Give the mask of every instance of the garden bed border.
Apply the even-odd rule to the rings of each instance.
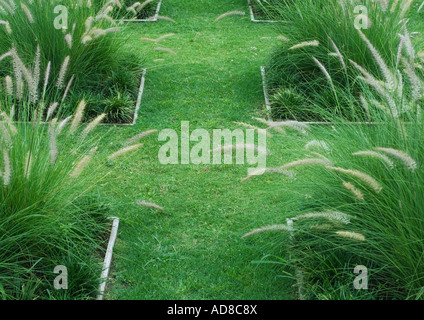
[[[159,12],[161,7],[162,1],[163,0],[159,0],[154,14],[152,17],[143,19],[117,19],[114,21],[121,22],[154,22],[158,21]]]
[[[109,217],[108,219],[112,220],[112,224],[111,231],[107,248],[104,260],[101,276],[100,275],[101,282],[99,286],[99,292],[97,296],[97,300],[103,300],[110,269],[112,259],[113,251],[117,236],[117,232],[119,227],[119,223],[120,219],[117,217]]]
[[[248,6],[249,8],[251,21],[255,23],[281,23],[285,21],[269,20],[264,20],[256,19],[254,14],[253,7],[251,1],[252,0],[248,0]]]
[[[140,109],[142,96],[144,91],[145,81],[145,76],[147,71],[146,67],[145,69],[143,69],[138,93],[137,100],[134,111],[133,121],[130,123],[100,123],[99,126],[134,126],[136,123],[138,117],[138,113],[139,109]],[[18,121],[13,121],[13,123],[30,123],[32,122]],[[49,123],[44,121],[40,123],[43,124],[47,124]],[[0,121],[0,123],[6,123],[6,121],[2,120],[4,121]]]

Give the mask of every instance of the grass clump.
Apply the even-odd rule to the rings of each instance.
[[[326,108],[328,116],[343,116],[351,120],[358,112],[352,109],[358,109],[358,99],[362,84],[356,80],[359,72],[350,61],[354,61],[379,78],[384,76],[378,65],[374,63],[374,59],[357,28],[367,37],[389,66],[395,68],[399,63],[396,54],[399,48],[400,35],[411,28],[415,31],[421,31],[422,24],[412,23],[415,16],[412,12],[417,9],[414,3],[409,6],[395,1],[383,2],[367,0],[349,1],[332,1],[320,0],[292,1],[274,3],[275,8],[282,20],[287,21],[277,26],[284,39],[275,50],[268,64],[267,70],[268,86],[275,118],[294,119],[301,121],[322,121],[322,111]],[[415,40],[404,39],[409,41],[414,41],[416,46],[420,47],[422,42],[419,38]],[[411,22],[407,19],[411,15]]]
[[[6,77],[13,74],[17,77],[11,85],[17,106],[23,95],[20,88],[23,79],[29,84],[28,88],[31,93],[31,102],[36,102],[42,98],[48,103],[59,101],[64,91],[71,96],[70,103],[66,107],[69,116],[75,111],[75,101],[81,100],[84,95],[88,93],[93,96],[100,95],[107,98],[110,94],[108,86],[118,87],[122,94],[126,93],[130,94],[135,104],[142,70],[140,66],[141,59],[138,55],[125,53],[122,48],[126,39],[120,35],[122,26],[118,27],[111,17],[110,12],[116,4],[112,3],[102,6],[98,11],[90,2],[58,1],[53,0],[28,2],[24,0],[19,0],[10,8],[3,4],[3,9],[0,13],[0,53],[0,75]],[[29,66],[24,71],[22,75],[16,71],[17,64]],[[67,9],[58,12],[57,7]],[[46,74],[41,74],[40,70],[47,70]],[[49,79],[47,87],[42,87],[48,82],[43,79]]]
[[[0,104],[0,231],[0,296],[4,299],[92,299],[97,292],[101,268],[101,257],[106,240],[107,216],[111,203],[99,196],[96,185],[111,173],[106,170],[108,161],[93,161],[100,146],[101,137],[93,134],[97,126],[106,117],[105,113],[99,115],[88,123],[83,125],[86,104],[84,100],[79,103],[74,114],[70,116],[64,115],[61,105],[54,103],[48,108],[45,101],[41,99],[35,102],[30,94],[26,94],[26,102],[22,96],[20,112],[16,113],[15,107],[7,98]],[[57,265],[66,266],[68,273],[68,290],[58,290],[54,289],[54,280],[57,275],[52,272]],[[15,71],[22,74],[28,68],[24,65],[18,64]],[[120,156],[134,149],[115,152]],[[23,92],[30,92],[25,86]],[[58,110],[52,111],[53,105]]]
[[[412,47],[401,48],[399,69],[392,67],[382,59],[380,54],[365,36],[361,36],[372,55],[374,62],[387,81],[376,81],[373,73],[359,65],[355,66],[362,72],[358,79],[364,83],[361,95],[366,112],[376,123],[367,125],[354,125],[341,118],[332,118],[338,124],[331,130],[316,129],[312,140],[306,144],[300,160],[289,164],[290,168],[297,171],[297,180],[290,185],[294,200],[287,203],[287,212],[293,222],[290,229],[286,226],[282,231],[291,233],[290,255],[283,258],[287,264],[298,270],[297,278],[302,280],[304,298],[321,299],[422,299],[424,283],[423,247],[424,227],[423,209],[424,153],[422,142],[424,131],[422,127],[423,119],[420,105],[424,96],[423,86],[424,80],[420,60]],[[354,270],[358,266],[365,266],[368,271],[368,290],[357,290],[354,286],[355,276]],[[318,157],[321,161],[310,160]],[[257,230],[272,229],[268,227]],[[404,33],[408,39],[410,34]]]

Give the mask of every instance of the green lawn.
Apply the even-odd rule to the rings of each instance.
[[[269,255],[281,253],[281,239],[276,234],[244,240],[240,236],[254,228],[269,224],[284,222],[287,214],[284,204],[288,196],[280,191],[285,178],[270,176],[239,182],[246,174],[247,166],[227,165],[160,165],[157,155],[160,145],[155,134],[146,139],[143,149],[124,162],[116,164],[111,176],[112,186],[105,191],[117,204],[113,214],[122,218],[114,254],[114,268],[108,294],[108,299],[290,299],[294,297],[293,281],[281,277],[281,269],[271,264],[252,263]],[[277,35],[271,24],[253,24],[248,16],[230,16],[216,23],[212,21],[221,14],[233,10],[247,11],[247,0],[163,0],[161,14],[173,18],[177,23],[160,20],[156,23],[133,24],[129,35],[128,50],[141,50],[145,56],[148,67],[147,79],[138,122],[135,127],[110,129],[106,139],[112,149],[116,142],[148,129],[179,129],[182,121],[190,121],[191,129],[202,128],[209,130],[223,128],[237,128],[233,121],[253,122],[252,116],[263,116],[263,98],[259,68],[265,61],[272,47],[277,41]],[[289,159],[290,150],[302,141],[295,135],[275,137],[267,144],[272,153],[268,158],[268,165],[279,164]],[[176,36],[161,41],[157,46],[171,48],[178,56],[153,50],[154,43],[139,40],[141,37],[156,38],[169,32]],[[151,201],[165,207],[164,213],[136,206],[136,200]],[[157,58],[165,61],[154,62]]]

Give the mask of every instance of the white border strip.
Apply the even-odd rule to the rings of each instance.
[[[121,22],[154,22],[158,21],[159,12],[161,7],[162,1],[163,0],[160,0],[157,6],[155,13],[152,17],[145,19],[126,19],[116,20],[114,21]]]
[[[260,20],[256,19],[254,14],[252,5],[251,0],[248,0],[248,4],[249,8],[251,21],[257,23],[281,23],[285,21],[268,20]]]
[[[97,296],[97,300],[103,300],[104,296],[104,292],[106,287],[107,281],[109,275],[110,267],[112,259],[113,250],[117,236],[117,233],[119,225],[119,218],[115,217],[110,217],[109,219],[113,220],[109,241],[103,265],[103,270],[101,274],[101,279],[102,281],[99,287],[99,293]]]
[[[273,121],[272,116],[272,110],[271,105],[269,99],[267,84],[266,79],[266,68],[263,66],[261,66],[262,83],[266,108],[268,112],[268,117],[270,121]],[[326,122],[309,122],[299,121],[299,123],[301,123],[311,125],[347,125],[351,124],[360,125],[370,125],[381,124],[383,123],[373,122],[348,122],[344,123]]]
[[[265,101],[265,105],[268,112],[268,116],[269,120],[272,120],[272,111],[271,106],[269,100],[267,85],[266,80],[266,70],[264,66],[261,66],[261,72],[262,80],[263,92]]]

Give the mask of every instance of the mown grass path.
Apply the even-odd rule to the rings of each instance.
[[[291,299],[293,282],[280,277],[281,271],[275,265],[251,263],[269,254],[277,254],[281,244],[273,234],[244,241],[241,236],[256,227],[285,221],[284,204],[286,197],[281,191],[281,177],[267,177],[243,183],[239,180],[246,175],[246,166],[228,165],[160,165],[157,156],[160,144],[154,135],[145,140],[143,149],[115,166],[112,176],[112,187],[104,191],[119,205],[113,214],[121,217],[119,236],[115,251],[113,277],[108,294],[109,299]],[[182,121],[190,121],[191,130],[202,128],[209,130],[223,128],[235,129],[234,121],[253,122],[251,117],[261,115],[263,100],[259,68],[277,41],[277,34],[272,25],[251,23],[248,15],[247,0],[163,0],[161,15],[169,16],[178,22],[159,21],[155,23],[133,24],[129,33],[128,50],[142,50],[149,68],[138,124],[134,127],[112,129],[108,134],[109,145],[113,148],[116,142],[148,129],[179,129]],[[293,148],[293,139],[281,137],[268,162],[281,163],[285,149]],[[168,33],[176,34],[162,41],[156,46],[171,48],[178,56],[154,50],[155,44],[140,40],[141,37],[155,38]],[[164,213],[136,206],[135,200],[151,201],[165,207]],[[233,10],[245,11],[247,16],[231,16],[213,24],[218,15]],[[156,58],[166,60],[153,62]]]

